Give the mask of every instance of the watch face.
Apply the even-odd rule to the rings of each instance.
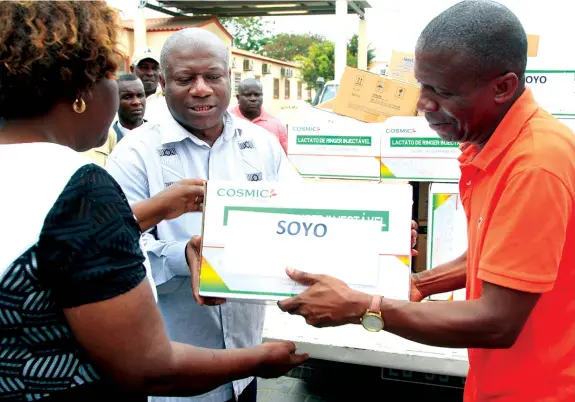
[[[363,327],[369,331],[373,332],[377,332],[382,330],[383,328],[383,320],[378,316],[374,314],[367,314],[362,318],[362,323]]]

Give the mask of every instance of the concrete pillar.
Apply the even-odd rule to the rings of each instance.
[[[347,0],[336,0],[336,13],[335,24],[339,27],[337,36],[335,42],[335,69],[334,78],[336,82],[339,82],[343,74],[346,65],[347,57],[347,42],[345,26],[346,26],[348,3],[347,5]]]
[[[146,25],[145,8],[141,7],[143,8],[138,8],[134,16],[134,48],[135,52],[140,52],[147,48]],[[154,49],[157,51],[159,49]]]
[[[360,18],[359,21],[358,44],[358,68],[364,70],[368,70],[368,61],[367,54],[368,48],[367,39],[366,20]]]

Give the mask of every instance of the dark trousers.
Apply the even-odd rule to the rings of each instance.
[[[257,380],[255,377],[250,384],[246,387],[240,395],[238,399],[238,402],[256,402],[257,392]],[[228,402],[235,402],[235,398],[231,398]]]

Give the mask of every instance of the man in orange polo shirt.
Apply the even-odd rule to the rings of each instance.
[[[309,324],[321,327],[361,322],[368,330],[384,330],[421,343],[442,347],[469,348],[470,367],[465,390],[465,401],[538,402],[575,402],[575,136],[568,128],[539,107],[525,83],[527,40],[525,32],[516,16],[504,6],[490,1],[462,1],[439,15],[423,31],[417,43],[415,73],[422,89],[418,107],[441,138],[462,143],[460,191],[468,222],[468,251],[455,261],[413,277],[411,301],[418,301],[429,295],[467,287],[467,301],[418,303],[390,300],[350,290],[344,283],[326,276],[287,271],[292,278],[310,287],[306,292],[278,304],[285,311],[304,316]]]

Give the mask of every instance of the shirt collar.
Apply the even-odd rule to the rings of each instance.
[[[176,121],[171,114],[168,108],[166,107],[164,115],[160,122],[160,137],[163,145],[170,143],[181,142],[188,138],[198,145],[203,146],[209,146],[207,143],[193,135]],[[224,124],[224,129],[220,137],[225,141],[227,141],[235,136],[235,125],[232,116],[226,111],[223,116]]]
[[[112,124],[115,126],[122,132],[127,134],[128,133],[132,130],[125,127],[121,124],[119,120],[117,120]],[[144,123],[148,123],[146,119],[143,119],[142,126]],[[136,127],[137,128],[140,126]]]
[[[265,121],[269,120],[269,116],[262,106],[260,114],[257,118],[253,120],[253,122],[260,121]]]
[[[253,120],[250,120],[246,118],[243,114],[240,109],[239,104],[237,104],[232,110],[238,117],[242,117],[246,120],[250,121],[253,123],[255,123],[259,121],[265,121],[269,120],[269,116],[265,111],[263,107],[261,108],[260,115]]]
[[[459,148],[463,151],[458,160],[463,164],[470,164],[482,170],[487,170],[492,163],[515,140],[521,132],[524,125],[538,110],[538,106],[530,89],[526,88],[524,92],[515,102],[508,111],[482,150],[478,152],[476,146],[468,143],[464,144]]]

